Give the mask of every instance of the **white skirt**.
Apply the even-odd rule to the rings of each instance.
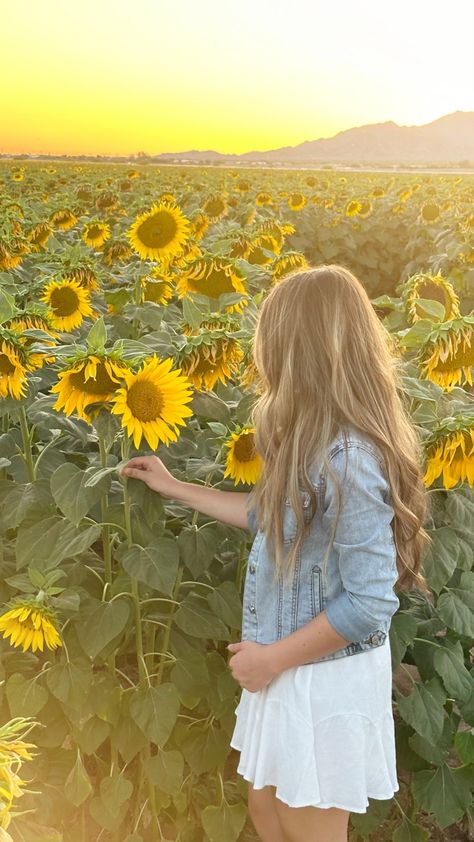
[[[315,806],[321,808],[335,807],[357,813],[365,813],[369,805],[368,798],[388,800],[400,789],[397,778],[394,723],[392,705],[392,674],[390,640],[388,634],[384,644],[373,649],[329,661],[306,664],[286,669],[261,690],[253,693],[243,688],[236,710],[237,719],[230,745],[241,752],[237,771],[258,790],[270,784],[276,787],[276,797],[291,807]]]

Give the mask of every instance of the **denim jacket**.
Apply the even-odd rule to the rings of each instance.
[[[382,455],[373,441],[361,431],[346,424],[345,433],[341,430],[330,445],[329,462],[342,484],[343,498],[333,546],[327,560],[325,575],[323,565],[337,509],[333,481],[322,464],[311,466],[310,478],[318,496],[318,509],[302,542],[291,579],[275,578],[272,556],[268,552],[264,533],[258,527],[255,509],[249,500],[247,509],[249,528],[255,537],[249,554],[244,586],[243,602],[242,639],[266,644],[291,634],[324,610],[330,625],[350,643],[330,654],[307,662],[327,661],[372,649],[383,644],[388,634],[392,616],[401,604],[393,589],[398,576],[395,546],[391,524],[394,512],[390,502],[390,488],[385,472]],[[296,516],[288,498],[285,499],[283,524],[284,542],[289,545],[296,537]],[[300,489],[303,511],[309,513],[310,495],[306,490]]]

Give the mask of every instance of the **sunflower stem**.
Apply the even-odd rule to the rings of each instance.
[[[144,656],[143,637],[138,582],[135,577],[131,576],[131,594],[133,598],[135,611],[135,628],[139,682],[141,686],[147,685],[147,674]],[[128,547],[133,546],[133,535],[131,517],[131,504],[128,486],[128,478],[123,476],[123,485],[124,513]],[[129,457],[129,441],[125,436],[122,440],[122,459],[125,460]]]
[[[23,443],[23,454],[27,472],[28,482],[33,483],[35,480],[35,473],[32,452],[30,434],[26,412],[24,404],[20,404],[20,413],[19,417]]]

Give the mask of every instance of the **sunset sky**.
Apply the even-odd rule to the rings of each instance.
[[[63,154],[122,154],[211,149],[229,153],[272,148],[330,136],[353,126],[392,120],[403,125],[424,124],[456,110],[474,111],[473,0],[451,0],[448,4],[422,0],[291,0],[68,0],[10,0],[2,7],[2,45],[0,57],[2,92],[0,151]]]

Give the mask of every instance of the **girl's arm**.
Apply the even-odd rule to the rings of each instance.
[[[149,488],[163,495],[174,499],[193,509],[218,520],[243,529],[251,529],[251,523],[248,518],[247,509],[247,501],[250,493],[226,491],[194,483],[181,481],[173,476],[158,457],[151,455],[133,458],[120,470],[119,475],[141,480],[147,484]]]

